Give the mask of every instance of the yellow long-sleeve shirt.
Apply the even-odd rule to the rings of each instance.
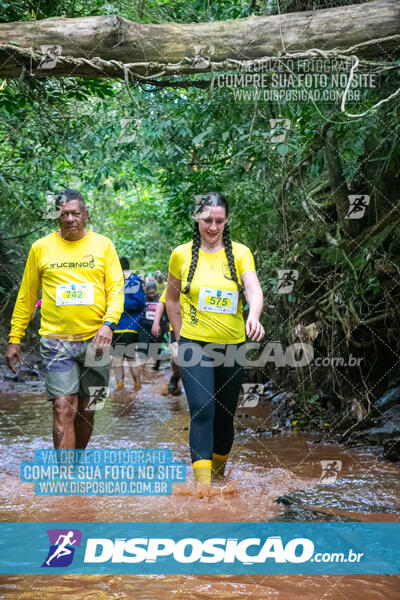
[[[100,234],[88,231],[82,239],[77,241],[67,241],[55,232],[36,241],[32,246],[29,253],[11,322],[10,343],[19,343],[24,334],[33,312],[40,288],[42,289],[41,326],[39,332],[41,336],[61,339],[84,340],[91,338],[106,320],[118,323],[124,307],[124,279],[116,251],[110,239]]]

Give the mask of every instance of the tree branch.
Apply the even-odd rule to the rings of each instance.
[[[44,20],[0,24],[0,78],[18,77],[24,68],[31,74],[40,77],[71,76],[120,78],[124,75],[121,64],[145,77],[214,71],[215,67],[234,68],[234,61],[254,60],[276,56],[283,58],[291,53],[310,51],[315,56],[330,52],[371,56],[381,56],[398,50],[400,11],[399,0],[374,0],[364,4],[350,5],[315,11],[256,17],[227,21],[184,24],[171,23],[148,25],[132,22],[115,15],[75,18],[58,17]],[[58,46],[61,54],[52,66],[41,62],[42,46]]]

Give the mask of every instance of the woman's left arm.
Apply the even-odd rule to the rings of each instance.
[[[246,335],[252,340],[259,341],[264,337],[265,333],[264,329],[259,320],[263,306],[263,293],[256,273],[252,271],[247,271],[241,275],[245,290],[246,298],[249,305],[249,314],[246,323]]]

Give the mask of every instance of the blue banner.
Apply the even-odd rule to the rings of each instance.
[[[55,574],[59,573],[92,574],[332,574],[400,574],[400,523],[323,523],[319,522],[205,523],[123,523],[119,522],[105,523],[55,523],[4,523],[0,524],[1,539],[0,546],[0,574]]]
[[[172,450],[166,449],[111,449],[77,450],[65,450],[39,449],[35,451],[34,461],[22,461],[20,465],[20,481],[34,483],[35,494],[50,496],[146,495],[166,495],[172,493],[172,483],[186,481],[186,464],[181,461],[173,461]]]

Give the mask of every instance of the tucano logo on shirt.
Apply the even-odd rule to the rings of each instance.
[[[83,261],[62,261],[51,263],[48,268],[55,268],[53,269],[60,268],[91,268],[91,269],[95,268],[95,263],[93,255],[90,254],[82,256]]]
[[[226,279],[233,281],[233,279],[231,275],[231,273],[228,262],[224,262],[222,265],[223,274]]]

